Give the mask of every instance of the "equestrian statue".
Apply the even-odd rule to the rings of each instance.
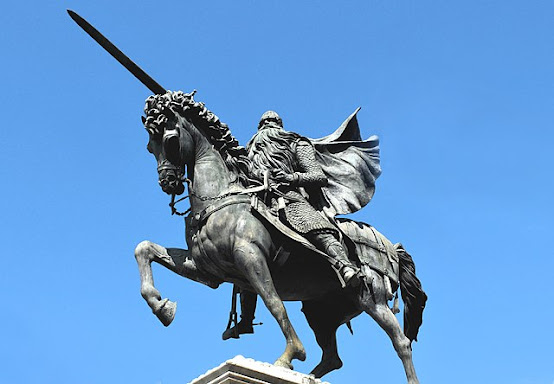
[[[356,212],[369,203],[374,193],[376,179],[380,174],[378,137],[361,140],[356,109],[334,133],[319,139],[311,139],[287,130],[281,118],[274,110],[263,113],[257,131],[246,147],[240,146],[225,123],[194,98],[195,92],[188,93],[168,91],[157,83],[79,15],[69,10],[71,17],[92,37],[154,93],[146,101],[143,123],[149,137],[147,149],[156,159],[160,187],[170,196],[172,213],[185,216],[186,249],[164,247],[149,241],[143,241],[134,249],[141,280],[141,295],[161,322],[167,327],[174,319],[177,304],[161,295],[154,285],[151,263],[156,262],[182,276],[215,289],[225,282],[233,284],[233,312],[222,339],[237,338],[242,334],[252,333],[256,301],[259,296],[277,322],[286,340],[285,349],[274,364],[292,369],[292,359],[305,360],[306,352],[288,317],[282,301],[302,301],[302,310],[323,352],[321,362],[310,372],[318,378],[342,366],[337,350],[336,329],[363,312],[369,314],[388,335],[404,367],[408,384],[419,383],[412,360],[412,341],[416,340],[427,298],[416,275],[413,260],[401,244],[393,244],[371,225],[338,216]],[[403,329],[395,316],[398,311],[398,290],[404,302]],[[177,203],[188,197],[191,206],[185,213],[177,211]],[[236,296],[240,294],[241,320],[237,323]],[[189,196],[176,199],[187,191]]]

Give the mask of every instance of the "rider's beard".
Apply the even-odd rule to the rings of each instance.
[[[259,178],[266,170],[279,169],[289,174],[294,173],[296,166],[296,157],[293,148],[293,143],[301,137],[297,134],[292,132],[288,132],[278,127],[264,125],[250,141],[247,146],[248,155],[251,160],[252,173]]]

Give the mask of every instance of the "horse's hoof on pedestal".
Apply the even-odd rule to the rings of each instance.
[[[326,374],[334,370],[340,369],[343,365],[343,364],[339,357],[335,355],[335,357],[329,359],[323,360],[309,373],[312,374],[317,378],[320,378]]]
[[[276,366],[286,368],[292,370],[294,369],[292,364],[291,363],[287,361],[283,361],[282,359],[278,359],[274,364]]]
[[[162,323],[165,327],[169,326],[174,319],[177,305],[177,303],[173,302],[166,298],[162,300],[160,306],[154,313]]]
[[[306,353],[303,347],[301,345],[301,348],[294,354],[293,359],[296,359],[300,361],[305,361],[306,359]]]

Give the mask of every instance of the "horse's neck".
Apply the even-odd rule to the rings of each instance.
[[[233,188],[232,177],[221,156],[201,133],[196,131],[194,135],[195,145],[195,158],[192,179],[193,193],[191,203],[192,210],[197,212],[203,210],[207,205],[212,204],[210,200],[204,201],[196,196],[207,197],[216,197],[225,194]]]

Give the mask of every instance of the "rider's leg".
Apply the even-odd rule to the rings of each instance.
[[[223,340],[226,340],[230,338],[239,338],[239,334],[250,334],[254,333],[253,328],[253,321],[255,316],[255,312],[257,300],[257,294],[247,291],[241,291],[240,294],[241,316],[241,320],[233,327],[228,329],[224,332],[222,336]]]
[[[318,249],[324,252],[335,260],[340,264],[340,272],[347,285],[358,274],[358,270],[350,261],[344,248],[335,236],[334,234],[329,231],[311,231],[307,236],[309,241],[313,243]]]
[[[241,291],[240,295],[241,311],[241,319],[238,324],[239,326],[239,333],[253,333],[253,321],[255,317],[255,312],[257,300],[257,294],[252,292],[246,291]]]

